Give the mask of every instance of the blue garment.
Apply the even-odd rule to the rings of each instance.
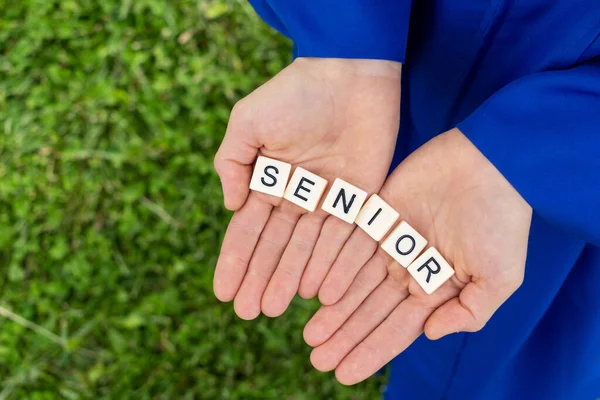
[[[296,56],[388,59],[403,62],[401,125],[394,165],[433,136],[457,126],[503,174],[534,209],[524,285],[500,308],[483,330],[473,334],[459,333],[434,342],[423,336],[393,361],[386,397],[390,399],[600,399],[600,3],[596,0],[420,0],[413,3],[409,31],[408,16],[412,3],[408,0],[251,0],[256,10],[265,20],[295,41]]]

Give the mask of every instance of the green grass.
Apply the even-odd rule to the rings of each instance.
[[[232,104],[289,63],[290,44],[263,24],[243,0],[0,0],[0,399],[373,399],[379,396],[381,381],[376,379],[349,389],[337,384],[332,375],[313,371],[308,360],[310,349],[302,342],[302,328],[318,304],[297,301],[283,318],[243,322],[235,317],[230,304],[220,304],[213,296],[211,282],[220,242],[230,216],[223,208],[219,181],[212,168],[212,158],[222,137]]]

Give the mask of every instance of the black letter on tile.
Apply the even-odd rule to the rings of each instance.
[[[420,267],[419,267],[417,271],[420,272],[423,268],[427,268],[428,272],[428,275],[426,281],[428,284],[429,282],[432,274],[436,274],[440,272],[441,271],[441,267],[437,261],[432,257],[431,258]],[[434,263],[437,268],[436,270],[432,270],[429,265],[430,263]]]
[[[414,249],[416,245],[416,241],[415,240],[412,236],[408,235],[403,235],[397,240],[396,245],[396,249],[398,253],[404,256],[405,256],[411,253]],[[403,252],[400,248],[400,246],[401,242],[405,239],[409,239],[411,242],[410,248],[407,251]]]
[[[310,193],[310,189],[301,185],[305,182],[309,184],[314,186],[315,184],[316,183],[304,177],[302,177],[294,193],[295,196],[305,201],[309,200],[298,193],[301,189],[309,193]]]
[[[278,175],[279,171],[276,166],[269,165],[264,168],[264,172],[266,176],[272,178],[272,183],[268,183],[266,182],[264,177],[261,178],[261,182],[266,186],[268,187],[272,187],[276,185],[277,184],[277,180],[276,176],[270,174],[268,170],[270,169],[274,170],[274,173]]]
[[[342,188],[339,193],[335,201],[334,202],[333,207],[334,209],[337,205],[338,201],[342,198],[342,205],[344,209],[344,213],[348,214],[354,201],[356,197],[356,194],[353,194],[349,202],[347,204],[346,202],[346,198],[345,189]]]
[[[382,209],[383,208],[379,208],[378,210],[371,219],[368,223],[368,225],[371,225],[380,213],[381,213]]]

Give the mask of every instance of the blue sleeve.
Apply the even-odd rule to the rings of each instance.
[[[568,70],[540,73],[526,77],[512,83],[491,97],[463,122],[458,127],[498,169],[531,205],[535,212],[550,222],[575,236],[600,247],[600,57]]]
[[[280,32],[293,40],[295,56],[300,57],[381,59],[404,62],[410,15],[411,0],[250,0],[257,13],[268,23]]]

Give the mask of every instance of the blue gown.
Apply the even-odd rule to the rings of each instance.
[[[401,126],[394,164],[435,135],[457,126],[530,203],[534,210],[524,284],[495,314],[486,327],[478,333],[459,333],[434,342],[423,336],[393,361],[386,399],[580,399],[595,400],[600,398],[600,2],[596,0],[418,0],[305,0],[250,0],[259,14],[270,24],[293,40],[295,56],[387,59],[403,62]]]

